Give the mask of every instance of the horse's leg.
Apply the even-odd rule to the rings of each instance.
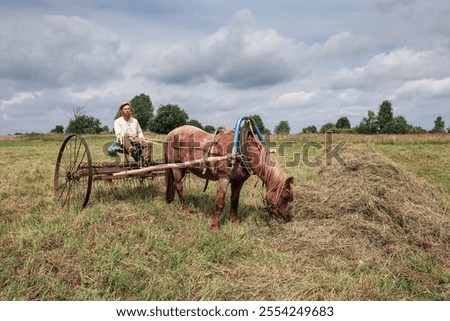
[[[218,184],[216,197],[215,204],[215,213],[212,220],[211,226],[211,230],[216,232],[219,228],[220,218],[224,207],[225,201],[225,197],[227,189],[229,182],[229,178],[227,177],[223,177],[218,180]]]
[[[189,213],[189,209],[185,200],[183,196],[183,177],[184,177],[186,173],[186,169],[173,169],[174,181],[175,188],[179,197],[179,199],[182,204],[182,209],[185,213]]]
[[[230,214],[230,218],[232,222],[236,222],[238,218],[237,212],[240,194],[240,192],[243,186],[244,182],[245,181],[238,181],[236,182],[232,182],[231,187],[231,203]]]

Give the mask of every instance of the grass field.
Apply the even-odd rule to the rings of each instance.
[[[0,240],[2,247],[0,254],[0,300],[448,300],[450,296],[450,213],[450,135],[382,136],[334,135],[333,142],[346,141],[349,148],[342,154],[348,170],[335,165],[327,168],[320,159],[327,142],[323,135],[278,136],[274,140],[279,145],[285,141],[282,153],[277,153],[280,163],[287,166],[286,172],[296,178],[296,200],[293,207],[294,221],[281,225],[269,220],[257,208],[262,205],[260,182],[255,189],[256,177],[251,177],[243,188],[240,206],[240,223],[232,224],[224,218],[220,232],[210,233],[209,228],[214,206],[215,183],[211,181],[207,192],[202,192],[204,182],[192,176],[185,180],[185,190],[191,209],[191,215],[182,214],[179,203],[166,204],[164,200],[164,178],[156,179],[142,186],[133,180],[111,185],[99,183],[94,188],[89,206],[81,211],[64,211],[53,202],[53,176],[56,157],[64,136],[35,135],[0,138]],[[114,136],[94,135],[86,137],[95,161],[108,160],[101,152],[104,143],[112,140]],[[295,161],[294,153],[300,155],[301,163]],[[376,169],[388,171],[382,177]],[[313,166],[304,166],[305,157]],[[305,144],[311,147],[305,155]]]

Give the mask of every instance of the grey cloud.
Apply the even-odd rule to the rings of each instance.
[[[376,2],[374,13],[378,13],[377,17],[379,25],[376,29],[377,37],[385,43],[394,43],[398,45],[401,43],[409,47],[414,47],[424,49],[431,47],[448,47],[450,43],[449,39],[450,35],[450,20],[448,19],[450,12],[450,2],[443,0],[416,1],[412,0],[380,0]]]
[[[364,55],[369,51],[373,49],[375,45],[372,40],[368,39],[368,38],[346,31],[330,36],[324,43],[316,43],[308,49],[308,55],[311,60],[323,63],[330,61],[336,64],[344,60],[348,65],[348,63]]]
[[[291,39],[282,37],[273,30],[257,30],[254,26],[254,19],[250,12],[245,10],[236,14],[231,24],[220,29],[212,35],[206,36],[196,41],[178,43],[163,51],[156,49],[153,55],[154,59],[152,65],[146,66],[145,75],[149,78],[169,83],[193,83],[204,82],[208,78],[235,88],[247,88],[273,85],[291,80],[302,72],[301,62],[304,58],[304,46]]]
[[[117,37],[111,34],[107,30],[79,17],[53,16],[38,17],[31,15],[22,16],[6,17],[0,22],[1,31],[0,54],[0,78],[2,82],[14,82],[18,90],[22,91],[65,86],[84,88],[102,83],[113,77],[119,77],[122,73],[122,69],[126,62],[125,55],[126,51],[125,46]]]
[[[407,7],[415,4],[417,0],[380,0],[376,1],[375,6],[381,13],[388,13],[398,8],[399,7]]]

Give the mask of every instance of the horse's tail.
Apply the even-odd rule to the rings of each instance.
[[[174,183],[174,177],[173,170],[171,169],[166,169],[165,172],[166,193],[166,201],[167,203],[171,203],[174,199],[175,194]]]
[[[166,169],[165,172],[166,192],[166,201],[167,203],[171,203],[174,199],[175,194],[174,183],[174,177],[173,170],[171,169]]]
[[[173,202],[175,195],[174,178],[174,174],[172,169],[168,168],[165,171],[166,194],[166,202],[169,203]],[[168,164],[169,162],[169,152],[168,148],[169,144],[168,145],[167,140],[163,145],[165,159],[165,163]],[[166,139],[168,139],[169,135],[168,135]]]

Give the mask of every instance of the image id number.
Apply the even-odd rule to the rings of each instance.
[[[317,317],[334,316],[334,311],[332,306],[324,307],[326,306],[317,306],[313,307],[305,306],[296,307],[292,306],[288,307],[274,306],[260,306],[259,309],[259,316],[263,317],[278,316],[298,316],[305,317],[310,316]]]

